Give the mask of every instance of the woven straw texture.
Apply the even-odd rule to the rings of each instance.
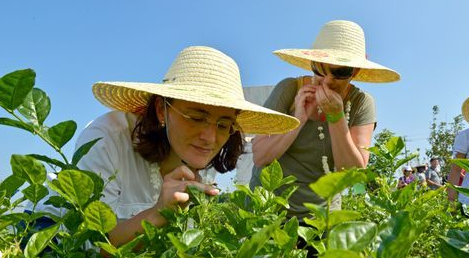
[[[311,49],[283,49],[274,51],[274,54],[278,56],[283,60],[291,64],[307,70],[311,72],[311,61],[343,66],[361,68],[359,73],[352,79],[357,81],[380,83],[398,81],[401,75],[391,69],[368,60],[366,55],[365,40],[364,32],[358,24],[348,21],[337,20],[326,23],[319,33]]]
[[[104,106],[127,112],[139,113],[143,111],[151,94],[209,105],[225,107],[241,110],[237,118],[237,122],[244,132],[248,134],[277,134],[287,132],[299,126],[299,121],[295,118],[246,101],[243,94],[239,70],[235,61],[218,50],[208,47],[197,46],[184,49],[178,56],[169,69],[161,84],[130,82],[99,82],[93,85],[93,94]]]
[[[462,113],[466,121],[469,123],[469,98],[467,98],[464,102],[462,106]]]

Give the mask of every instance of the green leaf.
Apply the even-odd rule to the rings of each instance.
[[[236,257],[239,258],[250,258],[254,256],[264,245],[266,241],[270,238],[275,231],[280,225],[282,221],[283,220],[279,219],[278,220],[271,224],[262,228],[262,229],[257,232],[249,239],[243,243]]]
[[[178,238],[171,233],[168,233],[167,236],[171,242],[176,248],[178,251],[179,252],[184,253],[188,248],[185,244],[180,241],[179,240]]]
[[[291,238],[286,232],[279,228],[276,228],[273,233],[272,236],[273,240],[274,238],[275,243],[279,244],[280,246],[284,246],[286,245],[290,242]]]
[[[469,196],[469,189],[464,187],[459,186],[455,186],[449,183],[446,185],[450,188],[454,189],[454,190],[467,196]]]
[[[458,166],[466,171],[469,171],[469,160],[467,159],[450,159],[449,162],[454,164]]]
[[[103,242],[96,242],[93,244],[102,249],[108,253],[114,256],[117,256],[119,253],[117,249],[117,248],[110,244]]]
[[[196,205],[204,205],[208,203],[208,196],[202,191],[197,187],[193,185],[188,185],[186,189],[186,190],[190,197],[190,200]]]
[[[61,148],[72,138],[75,133],[77,126],[75,122],[71,120],[68,120],[55,125],[48,129],[48,136],[49,138],[56,147]]]
[[[31,184],[42,184],[46,179],[46,170],[43,164],[32,157],[15,154],[11,156],[10,162],[12,169],[14,175],[20,178],[25,180]]]
[[[146,220],[142,220],[141,224],[143,229],[144,229],[145,234],[148,238],[148,239],[152,240],[156,235],[157,230],[155,225],[154,225]]]
[[[345,223],[339,224],[332,229],[329,234],[327,239],[328,249],[341,249],[354,251],[359,252],[363,250],[369,246],[377,234],[377,227],[375,223],[369,222],[350,221]]]
[[[314,241],[315,238],[318,237],[318,232],[316,229],[309,227],[299,226],[298,229],[298,235],[301,237],[310,245],[311,242]]]
[[[44,91],[37,88],[33,88],[31,92],[27,95],[23,102],[21,106],[18,107],[18,111],[26,118],[35,125],[38,126],[42,125],[45,120],[49,114],[51,107],[51,103],[49,98]]]
[[[188,248],[192,248],[197,246],[203,241],[204,237],[204,233],[202,230],[196,229],[189,229],[184,232],[181,239],[181,242],[187,246]]]
[[[30,69],[26,69],[24,70],[20,70],[7,74],[0,79],[0,106],[2,107],[10,113],[23,103],[23,101],[32,89],[35,83],[35,79],[36,75],[34,71]]]
[[[109,232],[117,225],[117,221],[116,216],[110,207],[106,204],[100,201],[95,201],[90,203],[85,210],[84,217],[85,222],[88,228],[89,229],[101,232],[101,233],[105,233]]]
[[[362,258],[362,256],[358,253],[350,250],[334,249],[332,250],[327,250],[324,254],[319,257],[324,258],[336,258],[340,257],[353,258]]]
[[[440,250],[442,257],[469,257],[469,231],[463,231],[452,229],[450,229],[447,233],[446,237],[441,237],[441,241]]]
[[[402,257],[406,257],[411,249],[412,245],[416,240],[418,236],[418,230],[417,226],[413,221],[408,211],[402,211],[391,217],[387,222],[380,225],[379,234],[379,239],[383,239],[378,249],[378,253],[377,257],[384,258]]]
[[[281,186],[283,175],[282,169],[279,162],[275,159],[272,163],[262,169],[260,176],[260,180],[263,187],[268,191],[273,191],[279,187]]]
[[[33,234],[29,240],[25,248],[24,253],[26,258],[30,258],[37,257],[44,249],[55,236],[59,230],[60,224],[56,224],[43,230]]]
[[[5,191],[5,198],[6,196],[9,200],[10,199],[24,183],[26,180],[13,174],[9,176],[0,183],[0,191]]]
[[[123,256],[121,257],[134,257],[132,256],[131,256],[134,249],[137,245],[141,243],[142,239],[143,237],[144,239],[144,235],[143,234],[135,237],[135,238],[123,245],[118,248],[119,253]]]
[[[38,184],[33,184],[22,190],[22,192],[26,198],[36,204],[45,197],[47,196],[48,192],[47,188],[45,186]]]
[[[346,210],[333,210],[329,215],[329,227],[345,222],[355,220],[361,218],[361,213],[356,211]]]
[[[34,133],[34,128],[30,124],[15,120],[8,118],[0,118],[0,124],[1,124],[18,128],[25,130],[29,132]]]
[[[35,154],[27,154],[26,156],[32,157],[36,159],[47,163],[50,165],[59,167],[62,169],[68,169],[69,167],[70,166],[58,160],[47,157],[47,156]]]
[[[85,174],[93,180],[94,186],[93,194],[96,196],[101,196],[102,193],[104,188],[104,181],[100,176],[93,172],[84,170],[79,170],[80,172]]]
[[[102,138],[98,138],[84,144],[77,149],[74,154],[72,160],[72,165],[76,166],[83,156],[87,154],[92,147]]]
[[[388,151],[389,151],[393,158],[397,157],[401,152],[405,146],[405,144],[402,138],[400,137],[392,137],[386,142],[385,146]]]
[[[94,184],[91,178],[85,174],[79,171],[73,170],[62,170],[58,175],[58,185],[65,195],[65,197],[71,202],[81,207],[88,201],[92,193],[94,188]]]
[[[321,177],[315,182],[309,185],[312,190],[324,199],[328,199],[341,192],[345,189],[357,183],[365,183],[373,179],[373,173],[368,170],[364,169],[351,169],[343,172],[341,171],[328,174]]]

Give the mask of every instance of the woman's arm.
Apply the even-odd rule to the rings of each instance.
[[[453,184],[454,185],[458,185],[460,180],[461,172],[462,169],[458,166],[454,164],[452,164],[448,179],[449,183]],[[447,188],[448,195],[448,199],[451,201],[454,201],[456,197],[456,191],[450,188]],[[466,155],[462,153],[456,152],[455,158],[460,159],[462,159],[466,157]]]
[[[342,118],[335,123],[329,123],[329,132],[331,136],[331,141],[334,160],[334,163],[337,170],[355,167],[364,168],[368,165],[369,153],[365,148],[370,146],[374,128],[374,124],[370,124],[359,126],[353,126],[349,131],[345,118]]]
[[[139,234],[143,233],[143,229],[141,225],[142,220],[146,220],[158,227],[164,226],[167,222],[166,219],[158,212],[164,208],[174,208],[178,205],[186,205],[189,199],[189,196],[186,192],[187,186],[191,185],[195,186],[209,195],[217,195],[219,190],[210,185],[206,185],[196,181],[196,176],[187,166],[180,166],[164,177],[161,191],[156,205],[149,209],[143,211],[131,218],[117,224],[117,225],[109,234],[109,241],[115,246],[119,246],[128,242],[135,238]]]

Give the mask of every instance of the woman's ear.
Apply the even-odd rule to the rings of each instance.
[[[160,124],[165,124],[165,101],[163,97],[159,96],[157,96],[155,102],[156,115],[158,120]]]

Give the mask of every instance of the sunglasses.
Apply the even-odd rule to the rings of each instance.
[[[331,74],[334,79],[342,80],[349,79],[353,76],[354,72],[354,68],[345,66],[335,68],[331,68],[331,67],[322,63],[311,62],[311,67],[313,72],[316,76],[325,77],[328,75],[326,74]]]

